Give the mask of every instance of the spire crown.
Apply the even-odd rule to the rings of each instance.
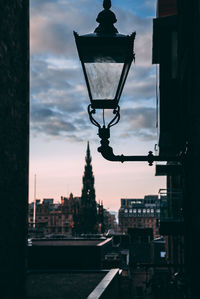
[[[87,144],[86,158],[86,163],[90,163],[91,161],[90,149],[89,144],[89,140]]]
[[[90,152],[89,141],[87,143],[87,155],[90,155]]]

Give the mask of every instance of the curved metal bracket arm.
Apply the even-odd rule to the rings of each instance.
[[[96,126],[100,129],[101,127],[99,123],[94,119],[93,114],[97,113],[96,112],[96,110],[91,107],[91,103],[88,107],[88,113],[91,123]]]
[[[108,127],[109,128],[115,125],[119,122],[120,118],[120,108],[118,104],[117,109],[116,107],[113,111],[114,116],[115,115],[113,119],[109,122]]]
[[[114,116],[112,120],[109,122],[107,127],[109,128],[115,125],[119,122],[120,118],[120,108],[118,105],[113,111]],[[100,131],[101,127],[101,126],[93,116],[96,112],[96,110],[92,108],[92,107],[91,103],[88,107],[88,113],[91,123],[99,128]],[[105,129],[105,126],[104,127]]]
[[[132,156],[116,155],[113,153],[113,149],[109,145],[110,131],[110,127],[111,127],[118,123],[120,119],[120,109],[119,105],[116,109],[113,110],[114,117],[109,123],[107,127],[104,125],[103,127],[95,120],[93,116],[96,112],[96,110],[92,108],[91,103],[88,107],[88,112],[91,123],[99,128],[99,130],[98,134],[101,140],[101,145],[98,149],[98,150],[102,155],[104,158],[110,161],[116,161],[121,162],[130,161],[135,162],[133,161],[139,162],[139,161],[143,162],[147,161],[151,167],[155,161],[164,162],[179,162],[182,164],[185,156],[184,152],[177,156],[154,156],[152,151],[149,151],[148,155],[144,156]]]
[[[104,158],[110,161],[116,161],[121,162],[130,161],[135,162],[133,161],[139,162],[143,162],[147,161],[149,164],[149,166],[152,166],[154,161],[160,161],[177,162],[181,162],[181,157],[179,156],[154,156],[152,151],[149,151],[148,155],[144,156],[132,156],[116,155],[113,153],[113,149],[109,146],[109,142],[108,138],[110,137],[110,132],[109,128],[103,127],[104,128],[99,128],[99,136],[101,139],[101,145],[98,149],[98,150],[102,155]]]

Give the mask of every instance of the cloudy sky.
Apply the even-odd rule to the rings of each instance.
[[[73,37],[73,31],[83,34],[91,32],[97,27],[96,16],[102,9],[102,0],[31,0],[31,133],[30,156],[30,192],[29,201],[33,201],[34,175],[37,174],[37,199],[52,197],[58,202],[61,196],[68,196],[70,192],[77,196],[81,194],[83,172],[85,163],[84,159],[88,140],[91,148],[93,170],[95,177],[96,199],[104,201],[105,207],[111,210],[118,210],[121,197],[142,197],[146,194],[157,194],[159,189],[165,187],[165,180],[161,177],[155,177],[155,167],[149,167],[147,163],[114,163],[104,160],[97,151],[99,144],[96,127],[91,124],[87,114],[88,96]],[[120,33],[129,34],[136,31],[135,51],[136,55],[136,62],[132,66],[121,99],[121,119],[119,124],[111,129],[111,145],[114,149],[114,153],[134,155],[141,154],[147,154],[149,150],[153,150],[157,141],[156,118],[156,101],[155,66],[151,65],[152,45],[152,19],[155,15],[155,0],[112,0],[112,8],[118,19],[116,26]]]

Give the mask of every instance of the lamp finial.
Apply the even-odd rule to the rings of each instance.
[[[96,28],[94,32],[100,34],[114,34],[118,33],[118,31],[114,26],[113,24],[117,22],[117,20],[115,14],[110,10],[111,6],[111,0],[104,0],[103,3],[104,10],[99,13],[96,20],[99,24],[100,25]]]
[[[109,10],[110,9],[112,4],[111,5],[111,0],[104,0],[103,2],[103,6],[105,10]]]

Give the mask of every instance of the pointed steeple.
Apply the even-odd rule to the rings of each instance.
[[[91,162],[92,158],[91,157],[90,151],[89,142],[87,144],[87,148],[85,160],[86,162],[83,178],[82,180],[83,180],[82,198],[83,202],[88,204],[95,200],[95,194],[94,183],[94,179]]]
[[[82,213],[81,226],[82,232],[87,233],[94,233],[97,219],[96,220],[97,210],[95,197],[94,178],[91,162],[91,157],[89,143],[88,141],[87,146],[86,155],[85,159],[86,163],[82,180],[83,182],[82,194],[81,199],[81,207]]]
[[[89,141],[87,143],[87,154],[89,154],[90,156],[90,152]]]
[[[89,140],[87,144],[86,158],[85,159],[87,164],[90,164],[92,159],[91,158],[90,151]]]

